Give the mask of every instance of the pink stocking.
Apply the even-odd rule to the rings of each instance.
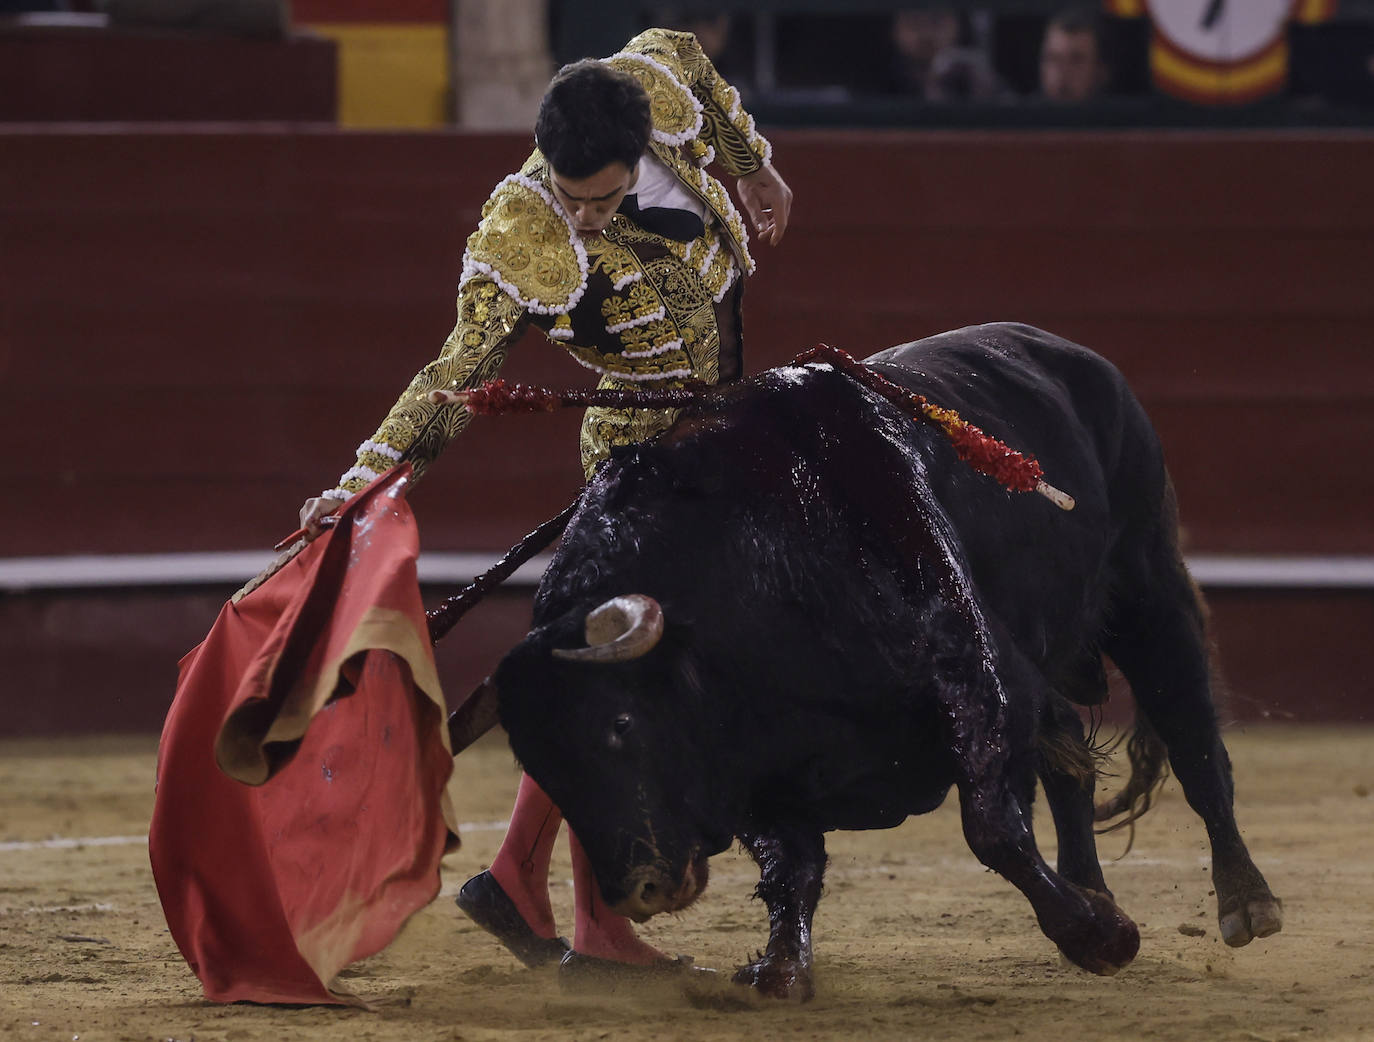
[[[604,902],[587,856],[576,836],[570,829],[569,833],[576,903],[574,948],[578,953],[604,959],[642,965],[669,958],[660,951],[637,938],[630,920],[611,911]]]
[[[539,786],[527,774],[522,776],[508,829],[490,869],[493,877],[515,904],[528,925],[541,937],[551,938],[557,935],[548,889],[548,875],[552,851],[562,819],[561,813]]]

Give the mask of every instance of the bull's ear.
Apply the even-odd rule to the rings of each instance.
[[[663,612],[657,601],[644,594],[629,594],[610,599],[588,614],[584,626],[588,647],[577,649],[553,648],[551,654],[561,660],[594,663],[613,663],[636,659],[648,653],[662,637],[664,626]]]

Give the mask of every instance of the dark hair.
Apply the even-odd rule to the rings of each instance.
[[[536,143],[554,170],[571,178],[588,178],[616,160],[632,169],[647,149],[652,127],[649,95],[634,77],[601,61],[585,59],[563,67],[552,80],[541,102],[535,126]]]
[[[1050,18],[1046,26],[1047,30],[1052,28],[1068,34],[1091,33],[1094,37],[1101,54],[1104,42],[1104,22],[1099,12],[1091,6],[1081,5],[1061,10]]]
[[[1094,42],[1098,64],[1102,71],[1103,80],[1102,89],[1108,93],[1114,89],[1118,64],[1117,43],[1109,28],[1109,24],[1095,8],[1087,6],[1074,6],[1061,11],[1050,18],[1046,26],[1046,36],[1052,28],[1068,35],[1090,34]]]

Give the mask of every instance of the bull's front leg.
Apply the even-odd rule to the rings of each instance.
[[[965,838],[978,859],[1015,885],[1030,901],[1042,930],[1072,962],[1097,974],[1112,975],[1135,958],[1139,945],[1139,931],[1106,892],[1079,886],[1053,871],[1037,849],[1031,825],[1031,801],[1034,785],[1033,722],[1026,705],[1010,701],[986,662],[946,661],[937,687],[945,716],[956,773]]]
[[[1071,962],[1100,975],[1113,975],[1133,960],[1139,948],[1139,931],[1131,919],[1117,907],[1109,893],[1077,886],[1050,868],[1037,849],[1030,827],[1029,801],[996,780],[976,778],[960,782],[961,811],[965,837],[979,860],[1015,885],[1030,901],[1042,931]]]
[[[769,997],[807,1002],[813,995],[811,928],[815,909],[819,901],[826,862],[823,834],[818,830],[789,826],[739,837],[760,866],[761,878],[755,893],[764,901],[769,911],[770,937],[765,951],[734,974],[733,982],[747,985]]]

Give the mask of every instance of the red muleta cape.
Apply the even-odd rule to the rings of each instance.
[[[362,1003],[331,983],[342,967],[385,948],[408,918],[438,895],[440,857],[458,832],[446,787],[452,767],[444,707],[416,575],[418,532],[403,495],[411,472],[406,464],[379,478],[345,505],[334,528],[305,548],[258,588],[225,605],[204,642],[182,660],[176,693],[160,741],[155,805],[149,840],[153,872],[172,936],[211,1000],[275,1003]]]

